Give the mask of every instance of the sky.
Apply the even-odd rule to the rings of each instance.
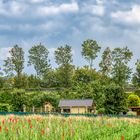
[[[123,47],[127,46],[133,53],[133,57],[129,65],[134,69],[136,60],[140,58],[140,0],[0,0],[0,66],[2,67],[4,59],[9,56],[9,52],[10,48],[17,44],[24,49],[25,53],[25,65],[27,64],[28,58],[28,51],[31,47],[40,43],[41,42],[44,46],[48,48],[49,52],[49,56],[53,68],[56,68],[57,66],[54,59],[54,52],[56,48],[62,46],[66,44],[72,46],[73,59],[73,63],[77,66],[81,67],[88,64],[81,55],[82,44],[84,40],[88,39],[92,39],[97,41],[102,48],[98,56],[94,62],[94,68],[99,69],[98,64],[101,59],[101,55],[105,48],[109,46],[112,49],[116,47]],[[24,72],[30,73],[34,72],[33,68],[25,66]]]

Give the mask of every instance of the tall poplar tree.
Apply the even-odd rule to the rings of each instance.
[[[111,51],[109,47],[107,47],[104,51],[102,55],[102,59],[99,65],[100,66],[100,70],[103,74],[108,76],[110,74],[111,70],[112,62],[112,58]]]
[[[28,62],[28,66],[33,65],[35,70],[36,70],[37,76],[41,77],[41,78],[48,73],[51,67],[50,62],[50,60],[48,58],[49,51],[48,50],[45,46],[40,43],[39,45],[36,45],[32,47],[29,51],[29,57],[28,55],[29,60]]]
[[[131,59],[133,54],[128,48],[129,47],[125,47],[123,48],[115,48],[112,53],[113,62],[112,73],[112,77],[114,82],[122,87],[123,86],[127,83],[131,75],[131,70],[129,66],[128,67],[128,63]]]
[[[86,59],[89,64],[91,70],[93,66],[93,62],[96,57],[97,57],[97,53],[101,51],[100,50],[101,48],[95,40],[87,39],[89,40],[84,41],[82,45],[82,52],[81,53],[82,55],[85,59],[85,61]]]
[[[6,74],[10,74],[13,75],[15,71],[18,80],[21,75],[24,68],[24,52],[22,48],[17,45],[16,45],[8,52],[10,53],[10,57],[7,57],[6,61],[5,59],[4,62],[4,72],[5,70]]]
[[[62,46],[56,49],[55,54],[55,59],[56,63],[60,66],[59,67],[57,70],[59,80],[60,84],[60,86],[69,87],[71,83],[72,74],[73,70],[73,66],[72,64],[73,60],[72,57],[72,53],[71,46],[67,45],[63,46]]]

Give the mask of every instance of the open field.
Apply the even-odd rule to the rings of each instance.
[[[18,116],[10,115],[8,116],[0,116],[0,139],[3,140],[140,140],[140,119],[120,118],[98,117],[93,118],[81,117],[72,117],[50,116],[46,116],[48,117],[36,115],[26,116]]]

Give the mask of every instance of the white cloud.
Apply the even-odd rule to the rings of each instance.
[[[9,48],[0,48],[0,60],[4,60],[8,57],[10,57],[10,53],[9,52],[11,48],[12,47],[7,47]]]
[[[99,16],[103,16],[104,14],[104,9],[103,5],[94,5],[90,8],[92,8],[91,11],[92,13]]]
[[[122,22],[133,24],[140,24],[140,5],[132,5],[134,6],[130,9],[132,10],[126,11],[119,11],[111,13],[111,16],[115,19]]]
[[[94,15],[101,16],[103,16],[105,12],[105,10],[103,2],[101,0],[97,0],[96,3],[98,4],[94,4],[90,5],[86,3],[84,4],[83,8],[83,12],[90,13]]]
[[[14,1],[10,2],[8,2],[6,3],[0,2],[0,15],[9,16],[19,16],[24,13],[25,9],[26,11],[27,5],[25,3]]]
[[[96,3],[99,4],[104,4],[104,0],[96,0]]]
[[[44,2],[44,0],[30,0],[31,3],[40,3]]]
[[[41,15],[51,16],[52,15],[57,15],[61,13],[70,13],[77,12],[79,9],[79,7],[77,3],[75,2],[71,2],[73,3],[66,4],[62,4],[58,6],[47,6],[39,7],[38,10],[38,14]]]

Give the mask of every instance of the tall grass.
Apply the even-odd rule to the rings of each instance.
[[[120,118],[99,117],[95,118],[79,117],[67,117],[67,118],[59,116],[49,116],[45,117],[37,115],[25,116],[20,116],[22,117],[11,115],[9,116],[0,116],[0,140],[140,140],[140,120],[138,119]]]

